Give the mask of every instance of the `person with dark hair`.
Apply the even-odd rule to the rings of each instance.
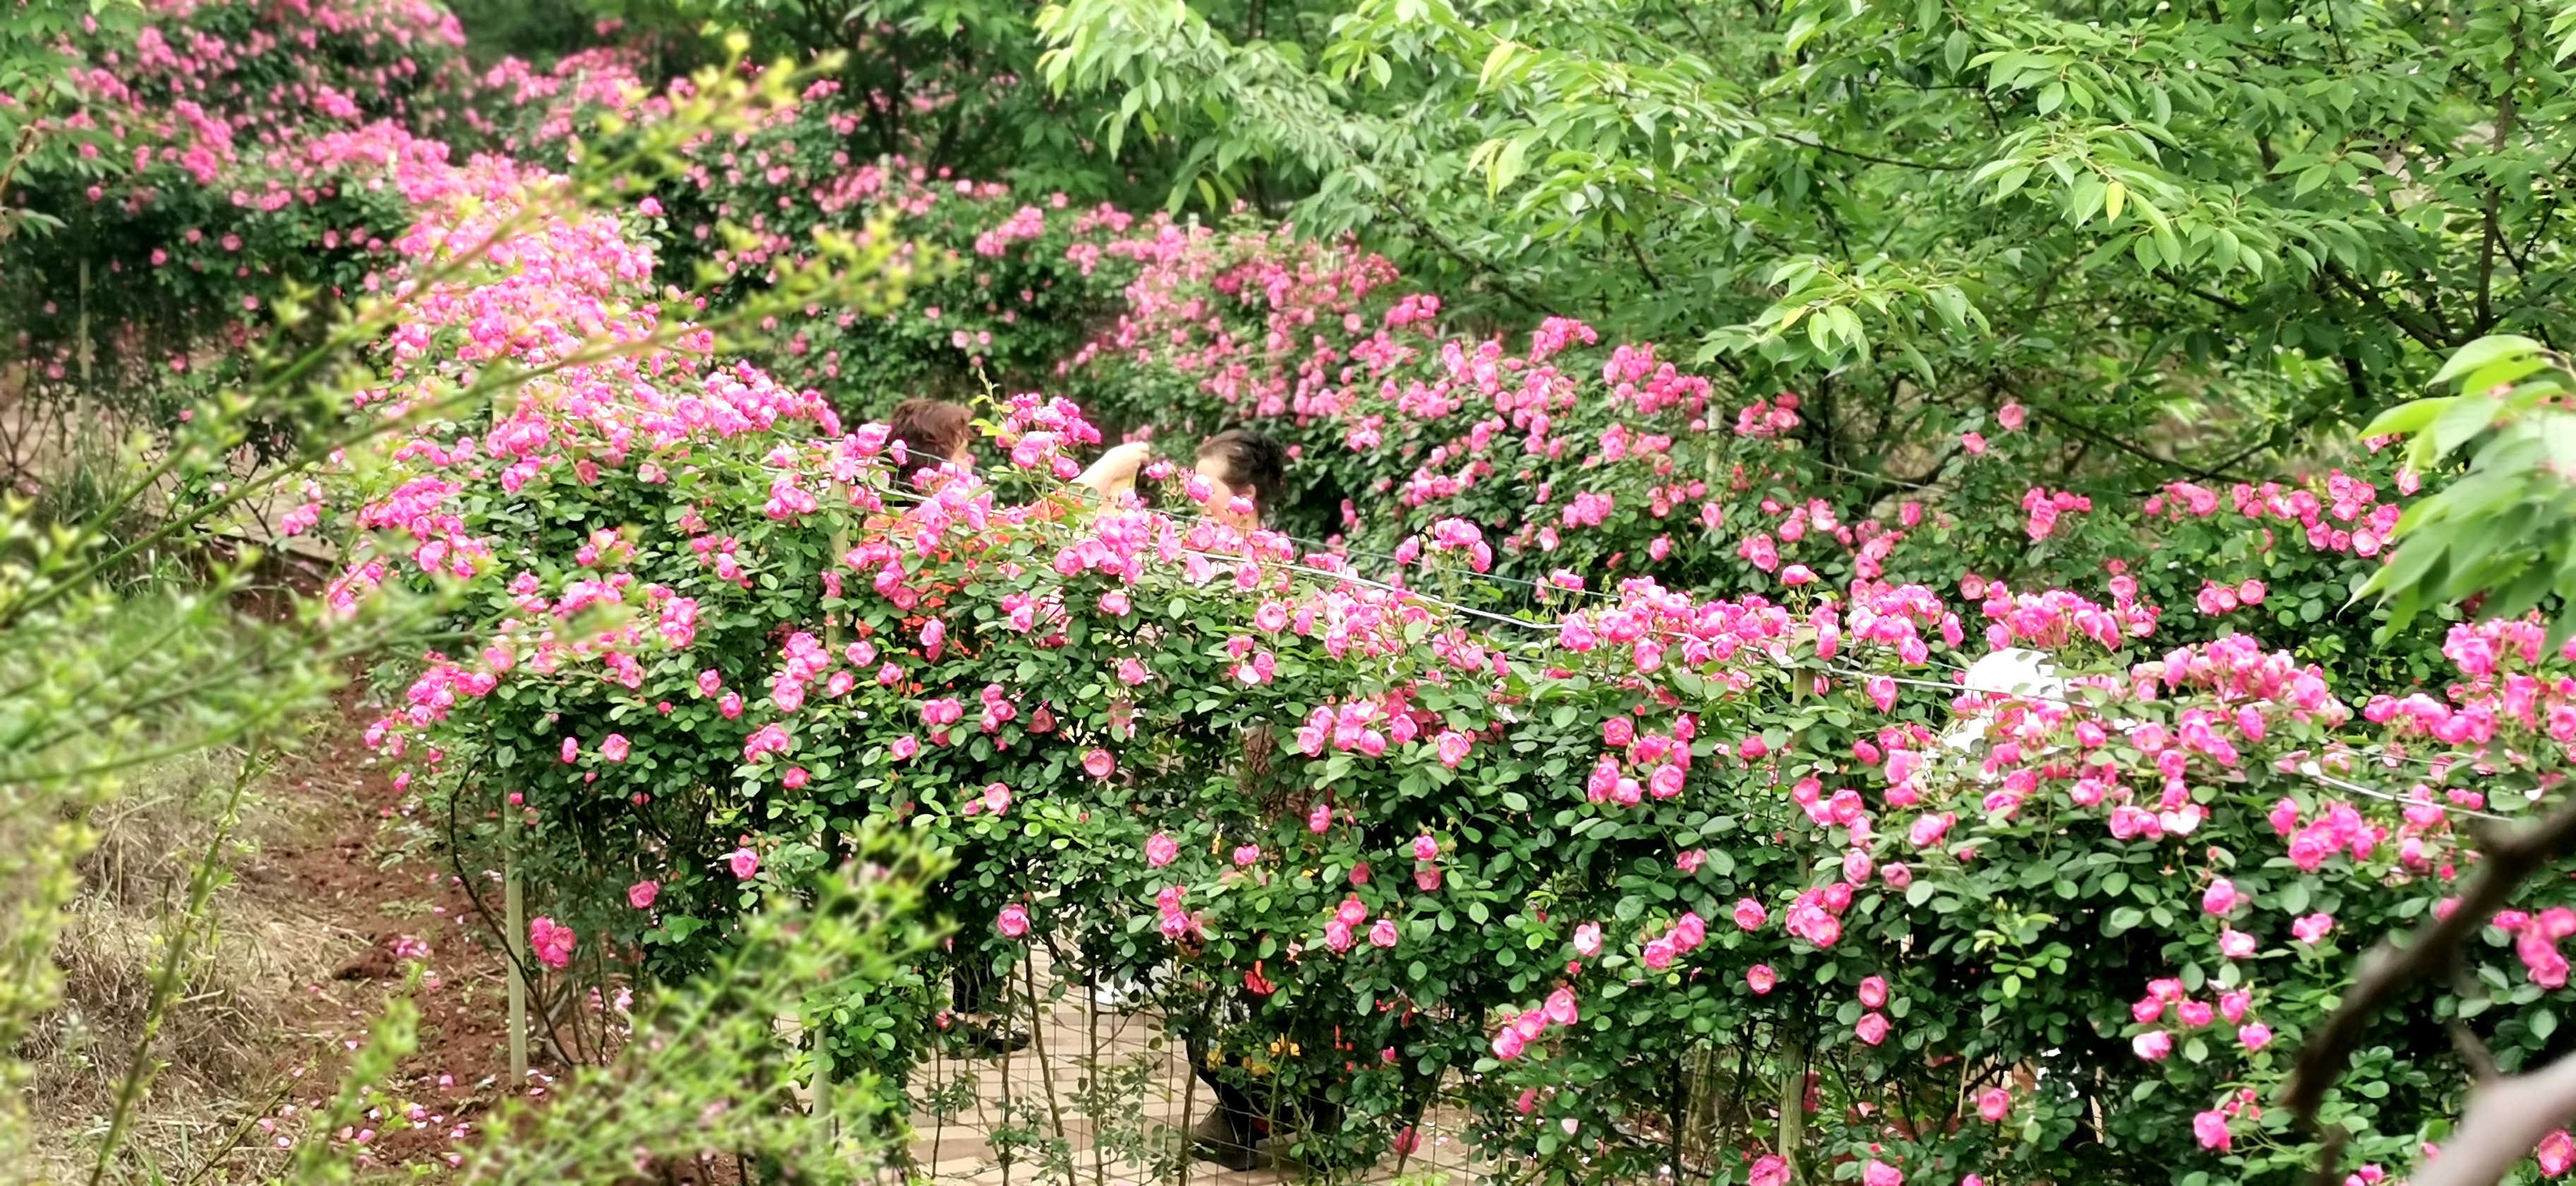
[[[1196,473],[1214,486],[1218,494],[1228,496],[1212,506],[1211,518],[1238,530],[1255,530],[1275,510],[1285,483],[1287,452],[1274,438],[1252,429],[1237,426],[1205,439],[1196,450]]]
[[[888,443],[901,442],[906,452],[901,474],[910,485],[919,486],[924,473],[945,465],[972,466],[975,432],[972,412],[966,406],[949,401],[917,398],[900,402],[889,418]],[[1150,456],[1150,446],[1133,442],[1113,446],[1071,482],[1103,495],[1131,486],[1135,475]]]
[[[918,485],[922,472],[949,463],[971,465],[974,434],[970,409],[950,401],[916,398],[899,403],[889,418],[889,444],[900,442],[906,451],[901,474],[909,482]]]

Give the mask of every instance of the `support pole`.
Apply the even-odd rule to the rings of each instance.
[[[1789,1034],[1784,1042],[1779,1102],[1780,1113],[1778,1154],[1785,1161],[1789,1181],[1795,1183],[1803,1180],[1801,1160],[1808,1060],[1809,1055],[1804,1032]]]
[[[518,832],[518,806],[505,803],[503,826],[503,865],[506,941],[510,954],[507,993],[509,1067],[512,1091],[524,1090],[529,1068],[527,1009],[528,986],[523,974],[529,955],[526,945],[527,926],[522,887],[515,864],[515,844]]]

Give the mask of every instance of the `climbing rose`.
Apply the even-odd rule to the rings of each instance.
[[[2320,912],[2311,914],[2293,921],[2291,929],[2293,935],[2300,943],[2313,944],[2319,941],[2332,929],[2334,921],[2332,915]]]
[[[759,855],[749,847],[739,847],[728,855],[726,859],[733,874],[739,879],[749,879],[758,872],[760,865]]]
[[[1768,964],[1757,964],[1747,970],[1746,977],[1748,985],[1756,995],[1766,995],[1772,991],[1776,983],[1777,977],[1775,972]]]
[[[1862,1175],[1863,1186],[1902,1186],[1903,1180],[1902,1171],[1890,1164],[1872,1157],[1867,1162]]]
[[[2193,1131],[2201,1147],[2209,1150],[2224,1151],[2230,1148],[2232,1139],[2226,1116],[2221,1112],[2213,1110],[2196,1113],[2193,1120]]]
[[[1752,1162],[1748,1170],[1748,1186],[1787,1186],[1789,1175],[1787,1161],[1778,1155],[1765,1155]]]
[[[1750,898],[1743,898],[1735,905],[1733,915],[1736,923],[1740,929],[1748,932],[1758,929],[1767,922],[1767,911],[1760,903]]]
[[[1877,1009],[1884,1005],[1888,996],[1888,985],[1882,977],[1872,976],[1864,979],[1858,987],[1857,995],[1864,1008]]]
[[[622,762],[630,755],[630,742],[623,734],[611,733],[603,741],[600,748],[601,756],[609,762]]]
[[[1510,1061],[1517,1058],[1524,1049],[1525,1041],[1516,1028],[1507,1023],[1492,1040],[1492,1050],[1495,1057],[1503,1061]]]
[[[1598,923],[1585,923],[1578,926],[1575,930],[1572,942],[1578,953],[1588,958],[1598,954],[1602,946],[1602,930]]]
[[[1642,958],[1647,967],[1653,970],[1661,971],[1669,967],[1678,953],[1672,938],[1664,937],[1650,941],[1644,949]]]
[[[1028,914],[1024,907],[1018,904],[1013,904],[1002,908],[996,920],[997,929],[1006,937],[1017,939],[1027,934],[1031,925]]]
[[[1395,924],[1389,919],[1379,919],[1373,924],[1368,933],[1369,942],[1374,946],[1381,948],[1392,948],[1397,944],[1398,936]]]
[[[1150,867],[1160,868],[1169,864],[1176,858],[1178,851],[1177,843],[1164,833],[1158,831],[1148,839],[1145,845],[1145,855]]]
[[[2140,1058],[2149,1061],[2159,1061],[2170,1055],[2173,1045],[2171,1035],[2163,1031],[2150,1031],[2136,1036],[2132,1041],[2133,1052]]]
[[[2572,1138],[2567,1130],[2561,1129],[2552,1132],[2541,1140],[2536,1150],[2536,1159],[2544,1173],[2552,1177],[2561,1176],[2576,1164],[2576,1138]]]
[[[1884,1015],[1876,1012],[1868,1012],[1855,1024],[1855,1035],[1867,1045],[1876,1046],[1882,1043],[1888,1035],[1890,1028],[1890,1023]]]
[[[549,916],[539,916],[529,923],[529,942],[535,956],[544,966],[560,969],[568,966],[578,938],[571,928],[558,925]]]
[[[2228,878],[2215,879],[2203,894],[2202,905],[2205,912],[2212,915],[2225,915],[2233,911],[2243,900]]]
[[[657,898],[659,889],[658,882],[651,880],[645,880],[630,886],[627,896],[631,906],[638,910],[649,909]]]
[[[1999,1087],[1986,1089],[1978,1098],[1978,1110],[1981,1117],[1990,1123],[2001,1123],[2008,1117],[2011,1109],[2011,1097],[2008,1090]]]
[[[1550,994],[1545,1003],[1546,1014],[1551,1021],[1559,1025],[1573,1025],[1579,1018],[1578,1001],[1571,988],[1561,986]]]
[[[1115,769],[1115,759],[1107,750],[1095,748],[1087,752],[1083,759],[1084,769],[1094,778],[1107,778]]]
[[[2240,1042],[2250,1051],[2259,1051],[2271,1042],[2274,1034],[2269,1027],[2258,1022],[2241,1026],[2238,1031]]]
[[[1412,843],[1412,852],[1415,859],[1425,861],[1437,859],[1440,851],[1438,841],[1429,835],[1421,835],[1416,837]]]

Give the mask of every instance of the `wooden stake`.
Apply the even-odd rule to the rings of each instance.
[[[1794,1183],[1802,1180],[1800,1158],[1803,1142],[1803,1128],[1808,1053],[1804,1033],[1790,1035],[1784,1043],[1783,1069],[1780,1090],[1779,1154],[1786,1163],[1788,1180]]]
[[[508,1050],[512,1092],[524,1089],[529,1069],[527,1010],[528,987],[523,973],[529,954],[526,945],[526,922],[522,886],[516,870],[514,853],[518,819],[516,806],[505,804],[503,823],[503,849],[506,944],[511,955],[507,988]]]

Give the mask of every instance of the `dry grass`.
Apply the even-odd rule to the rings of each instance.
[[[142,772],[90,819],[100,843],[81,863],[82,889],[69,907],[54,952],[63,977],[62,1005],[36,1026],[18,1052],[33,1066],[32,1114],[37,1178],[84,1180],[143,1028],[167,940],[187,906],[191,876],[213,840],[239,761],[230,754],[179,759]],[[199,938],[188,977],[153,1042],[152,1054],[165,1064],[131,1128],[129,1166],[155,1165],[182,1177],[249,1116],[266,1109],[279,1080],[286,1012],[347,944],[284,897],[237,881],[215,892],[213,942]],[[262,840],[291,834],[295,822],[253,789],[220,859],[229,871],[249,867]]]

